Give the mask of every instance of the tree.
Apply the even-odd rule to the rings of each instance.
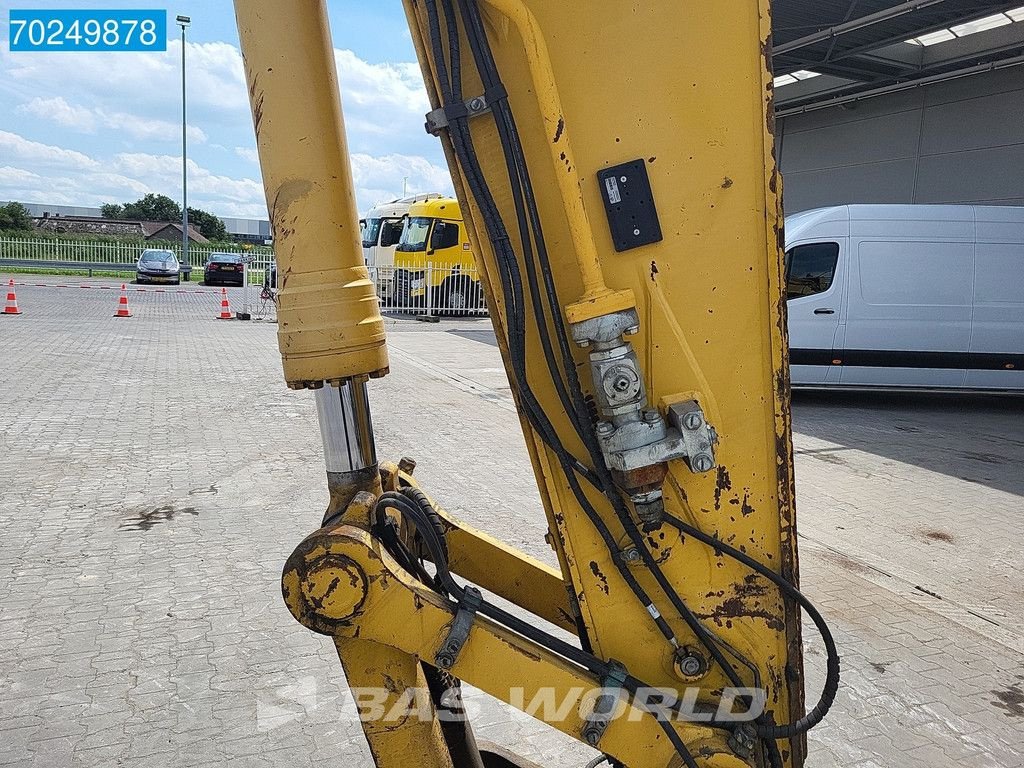
[[[6,205],[0,207],[0,230],[9,230],[13,231],[22,230],[31,230],[33,227],[33,220],[30,212],[23,204],[16,202],[11,202]]]
[[[169,221],[173,222],[182,220],[182,209],[175,201],[164,195],[150,193],[133,203],[125,203],[122,209],[123,218],[144,221]]]
[[[104,218],[119,218],[137,221],[162,221],[179,222],[183,219],[181,207],[169,197],[150,193],[136,201],[123,204],[108,203],[101,206],[101,213]],[[190,226],[199,230],[206,239],[216,241],[224,241],[229,239],[224,223],[216,215],[200,209],[188,207]]]
[[[188,212],[190,225],[199,229],[203,236],[212,241],[223,241],[228,239],[226,228],[222,220],[215,215],[203,210],[189,207]]]

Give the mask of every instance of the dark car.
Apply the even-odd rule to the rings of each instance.
[[[180,264],[175,254],[170,250],[145,249],[137,262],[136,277],[136,283],[152,283],[161,282],[175,284],[180,284]]]
[[[244,279],[244,267],[241,255],[229,253],[211,253],[204,267],[204,280],[207,285],[220,284],[225,285],[229,284],[242,286]]]

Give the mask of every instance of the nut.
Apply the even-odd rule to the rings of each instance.
[[[661,417],[659,411],[654,409],[649,409],[644,411],[643,415],[644,421],[650,424],[654,424],[658,423]]]

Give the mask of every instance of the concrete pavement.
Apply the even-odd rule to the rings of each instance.
[[[313,397],[283,387],[273,323],[217,322],[218,292],[130,293],[133,319],[114,320],[114,290],[17,286],[22,315],[0,323],[0,766],[370,765],[332,644],[297,625],[280,602],[279,577],[282,561],[318,521],[326,500]],[[810,737],[810,766],[1024,767],[1024,646],[1018,634],[1022,623],[1024,404],[1017,399],[839,394],[797,394],[794,411],[803,588],[829,618],[843,652],[844,682],[832,714]],[[435,325],[389,320],[393,374],[370,387],[380,455],[416,457],[418,478],[457,516],[550,563],[544,519],[503,369],[485,321],[451,320]],[[477,732],[553,768],[581,766],[595,753],[474,693]],[[806,631],[809,699],[820,687],[823,663],[816,637]]]

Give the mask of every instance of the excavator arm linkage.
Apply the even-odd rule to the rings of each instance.
[[[323,0],[236,0],[235,5],[279,270],[279,340],[287,385],[316,392],[331,501],[322,525],[298,546],[283,569],[284,600],[300,623],[334,640],[378,768],[491,768],[528,765],[521,758],[476,742],[460,701],[460,679],[601,751],[611,764],[632,768],[723,767],[796,768],[804,763],[806,730],[824,717],[838,686],[838,659],[826,626],[798,589],[782,269],[780,183],[773,154],[769,2],[403,0],[431,103],[425,127],[440,138],[451,170],[545,508],[558,569],[553,569],[450,517],[416,486],[411,463],[377,462],[367,395],[368,381],[389,371],[382,322],[362,255],[330,34]],[[808,715],[804,710],[800,609],[822,630],[828,658],[825,691]],[[454,497],[457,488],[434,488],[438,497]],[[490,594],[516,605],[504,610]]]

